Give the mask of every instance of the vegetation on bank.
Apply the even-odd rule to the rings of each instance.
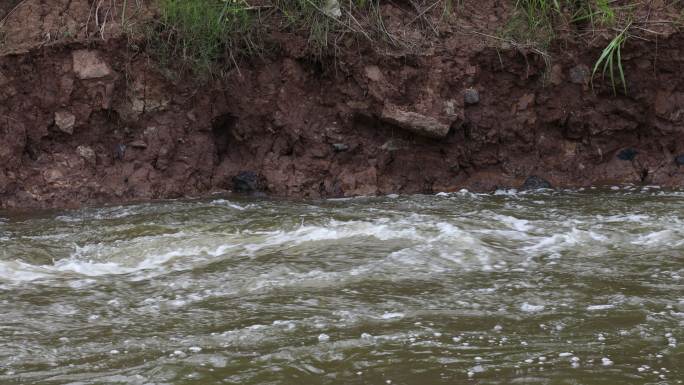
[[[268,0],[258,1],[236,0],[159,0],[161,15],[160,25],[154,30],[152,42],[162,58],[181,58],[181,62],[198,73],[215,74],[236,63],[236,56],[258,54],[268,49],[262,36],[274,28],[304,31],[308,34],[309,49],[319,56],[338,46],[342,34],[350,33],[357,37],[400,45],[401,41],[385,28],[378,0]],[[620,0],[516,0],[514,14],[502,32],[506,40],[531,46],[545,55],[552,42],[562,36],[582,39],[584,34],[609,36],[609,42],[595,61],[592,77],[607,77],[615,94],[620,89],[626,93],[627,89],[622,52],[634,29],[649,33],[648,29],[638,25],[647,21],[638,12],[644,9],[637,4]],[[449,0],[422,1],[422,8],[416,6],[416,12],[420,17],[435,9],[442,9],[446,15],[461,12],[463,3]],[[681,24],[682,18],[670,22]],[[415,6],[419,1],[411,1]]]
[[[159,23],[149,32],[151,45],[161,58],[180,58],[183,65],[191,68],[197,73],[215,75],[236,62],[238,56],[259,54],[269,48],[264,38],[267,33],[282,30],[300,31],[308,35],[309,50],[313,53],[320,56],[337,43],[341,34],[350,33],[361,38],[395,40],[383,25],[379,9],[379,0],[281,0],[259,1],[233,0],[158,0],[161,16]]]
[[[612,87],[613,93],[617,94],[618,86],[627,94],[627,85],[622,58],[622,52],[627,41],[634,37],[647,40],[652,37],[656,38],[659,33],[653,30],[653,26],[666,24],[681,28],[684,24],[684,11],[680,0],[675,0],[664,6],[676,9],[675,13],[662,18],[651,19],[653,9],[651,5],[627,0],[517,0],[516,5],[517,12],[509,24],[508,32],[515,40],[528,42],[544,49],[561,35],[581,41],[585,41],[597,35],[609,38],[608,42],[595,62],[592,73],[592,82],[599,74],[601,78],[607,77]]]
[[[181,64],[190,64],[196,72],[211,72],[226,59],[226,54],[234,61],[234,53],[238,47],[248,50],[255,46],[253,39],[254,26],[253,15],[245,2],[216,0],[160,0],[159,5],[161,13],[159,24],[154,26],[148,33],[152,45],[161,60],[166,61],[178,58]]]
[[[151,48],[161,59],[180,58],[182,67],[191,69],[197,74],[218,75],[237,63],[237,57],[259,55],[274,48],[268,38],[275,32],[289,31],[308,38],[307,50],[312,55],[319,58],[328,54],[334,54],[343,45],[348,45],[350,39],[361,39],[398,48],[409,48],[410,44],[388,30],[380,8],[383,0],[156,0],[161,16],[158,23],[148,33]],[[410,24],[421,26],[430,32],[439,35],[438,23],[445,21],[454,8],[455,0],[411,0],[405,5],[416,13]]]
[[[441,34],[440,24],[450,23],[450,29],[459,30],[461,21],[469,20],[468,10],[478,6],[459,0],[403,0],[392,3],[407,13],[406,32],[387,27],[388,16],[381,7],[383,0],[90,0],[90,13],[83,38],[94,36],[105,38],[107,29],[116,25],[128,33],[146,37],[146,51],[152,54],[164,65],[182,71],[188,70],[202,77],[220,76],[238,65],[241,57],[267,54],[291,36],[279,33],[285,31],[307,39],[306,53],[314,57],[335,56],[341,49],[350,49],[355,40],[364,40],[390,48],[416,51],[424,47],[424,36]],[[663,25],[681,28],[684,24],[684,1],[668,0],[659,5],[637,3],[632,0],[513,0],[505,7],[510,19],[501,26],[498,37],[472,27],[461,28],[461,32],[479,33],[541,54],[548,64],[553,60],[549,52],[557,51],[559,45],[573,40],[583,42],[608,41],[595,60],[591,79],[605,78],[610,82],[614,93],[628,91],[623,58],[626,44],[633,39],[656,40]],[[5,15],[0,22],[0,47],[3,43],[3,20],[29,0],[8,0],[12,6],[0,6]],[[417,25],[426,29],[421,41],[408,41]],[[44,44],[61,37],[73,36],[74,31],[68,30],[61,34],[50,34]]]

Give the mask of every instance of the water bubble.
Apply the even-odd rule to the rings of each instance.
[[[476,365],[469,370],[472,372],[477,373],[481,373],[485,371],[485,368],[481,365]]]

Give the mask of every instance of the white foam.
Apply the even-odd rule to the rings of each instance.
[[[23,282],[43,279],[50,276],[49,272],[45,271],[40,267],[25,263],[21,261],[0,261],[0,280],[12,282]]]
[[[561,233],[556,233],[549,236],[543,237],[535,244],[528,246],[523,249],[528,252],[535,252],[540,251],[548,253],[557,252],[574,248],[579,245],[586,247],[594,245],[599,245],[608,244],[610,239],[606,236],[591,230],[583,230],[573,227],[570,231],[566,231]]]
[[[667,246],[676,247],[684,245],[684,234],[680,230],[666,229],[665,230],[657,231],[642,235],[630,242],[635,245],[648,246]]]
[[[255,244],[249,244],[244,247],[251,251],[257,251],[262,249],[286,244],[297,245],[309,242],[332,240],[337,240],[355,237],[373,237],[380,240],[386,240],[403,238],[404,239],[423,240],[424,238],[418,235],[414,226],[403,223],[392,223],[387,219],[381,219],[373,222],[367,221],[351,221],[343,222],[332,220],[324,225],[303,225],[293,230],[288,231],[256,232],[246,233],[255,235],[268,237],[265,241]]]
[[[231,244],[220,245],[214,248],[200,247],[179,248],[169,252],[161,253],[151,252],[147,254],[141,251],[139,255],[120,255],[121,251],[116,250],[116,246],[108,246],[100,244],[92,244],[81,247],[77,247],[70,257],[57,260],[50,265],[34,265],[19,261],[0,261],[0,279],[10,282],[22,282],[47,279],[59,277],[97,277],[109,275],[122,275],[151,270],[159,270],[160,274],[174,269],[164,269],[164,265],[177,258],[185,256],[197,256],[206,255],[210,257],[216,257],[236,246]]]
[[[545,305],[535,305],[524,302],[520,307],[520,309],[524,312],[539,312],[544,310],[545,309]]]
[[[241,211],[248,210],[246,209],[250,206],[244,207],[237,204],[224,199],[219,199],[211,201],[211,204],[216,205],[224,206],[228,207]]]
[[[517,197],[518,193],[518,190],[516,189],[498,189],[491,195],[500,196],[508,196]]]
[[[530,225],[530,223],[528,220],[520,219],[511,216],[503,215],[495,215],[493,218],[503,223],[509,227],[519,232],[526,232],[532,230],[534,227]]]
[[[389,312],[382,314],[380,318],[387,320],[390,319],[395,319],[402,318],[406,315],[404,313],[398,312]]]
[[[609,304],[602,304],[600,305],[591,305],[586,308],[589,311],[595,311],[611,309],[615,307],[615,305]]]

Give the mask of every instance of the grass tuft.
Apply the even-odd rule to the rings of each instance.
[[[627,94],[627,89],[624,72],[622,64],[621,52],[622,48],[628,37],[628,31],[632,23],[628,23],[628,25],[617,34],[604,49],[594,66],[592,74],[592,87],[593,85],[593,79],[600,68],[602,68],[602,79],[608,71],[612,86],[613,92],[616,96],[617,92],[616,84],[618,80],[622,84],[624,93]],[[615,68],[617,68],[619,78],[616,78],[615,73]]]
[[[620,83],[624,92],[628,92],[622,60],[622,49],[629,36],[628,32],[633,23],[630,12],[634,5],[619,7],[614,0],[517,0],[516,7],[519,13],[518,17],[513,19],[509,24],[515,38],[525,37],[527,43],[534,40],[538,46],[545,47],[553,40],[557,24],[574,25],[586,31],[593,33],[598,30],[614,29],[619,28],[617,34],[605,47],[594,65],[592,76],[592,86],[595,75],[601,70],[602,79],[608,74],[613,89],[613,93],[617,95],[617,84]]]
[[[174,60],[183,67],[188,67],[198,74],[205,74],[214,75],[220,72],[222,62],[233,57],[235,51],[239,49],[249,49],[255,46],[252,41],[254,23],[252,13],[252,8],[243,0],[160,0],[159,5],[161,13],[160,25],[156,26],[149,35],[154,49],[158,52],[160,57],[169,60]]]
[[[369,39],[382,39],[394,45],[397,41],[386,29],[379,9],[381,0],[265,0],[259,1],[237,0],[158,0],[161,17],[159,23],[148,31],[148,40],[152,52],[156,53],[162,64],[191,70],[199,75],[219,76],[229,68],[237,64],[237,57],[261,51],[264,46],[261,37],[274,28],[308,33],[308,50],[315,56],[321,57],[339,42],[341,36],[347,33]],[[450,4],[452,0],[437,0],[435,5],[445,1]]]

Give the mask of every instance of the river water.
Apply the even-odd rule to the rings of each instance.
[[[302,202],[229,198],[200,201],[184,201],[26,214],[0,213],[0,384],[560,384],[682,384],[684,378],[684,192],[635,188],[604,191],[476,194],[466,193]]]

